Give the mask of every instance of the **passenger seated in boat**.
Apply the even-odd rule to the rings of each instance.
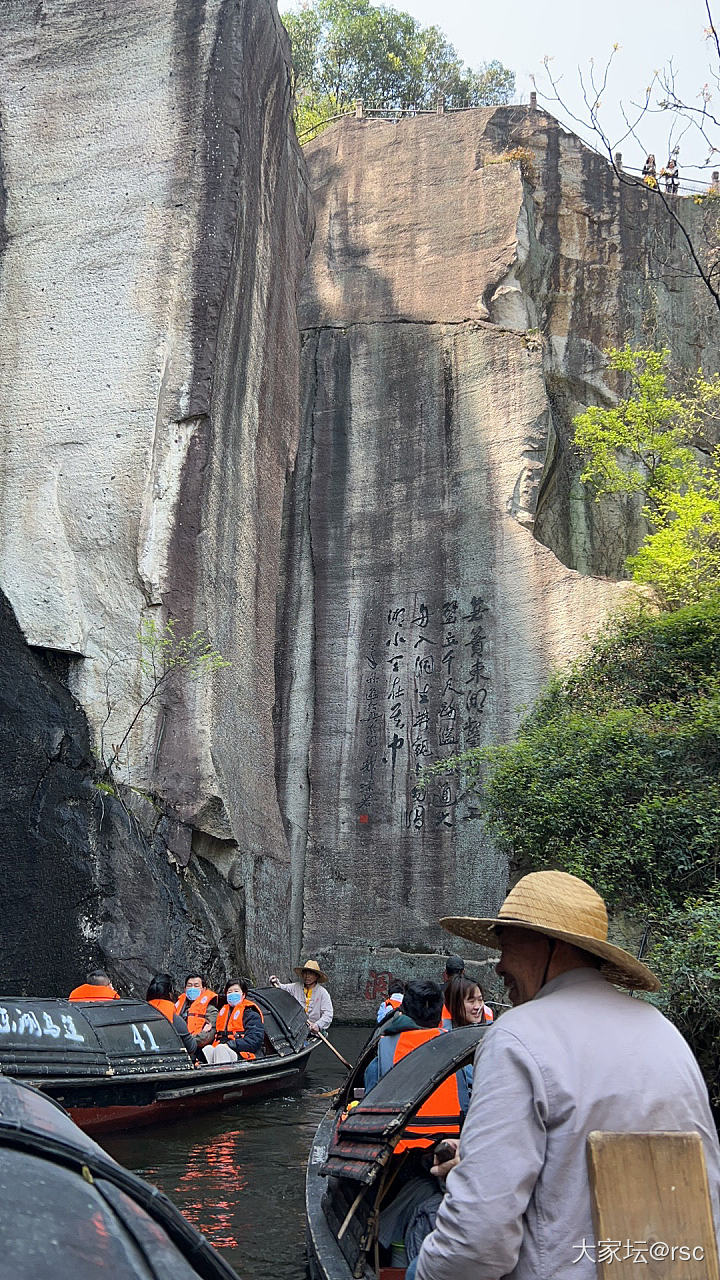
[[[215,1035],[215,1026],[219,1010],[217,993],[207,987],[201,974],[193,973],[186,978],[184,991],[180,995],[175,1003],[175,1011],[186,1023],[188,1029],[196,1038],[199,1049],[212,1043]]]
[[[398,1193],[381,1212],[378,1236],[380,1246],[394,1253],[402,1240],[409,1259],[417,1254],[425,1237],[434,1227],[436,1213],[442,1197],[437,1182],[429,1176],[430,1157],[428,1150],[442,1137],[459,1137],[462,1120],[469,1104],[469,1092],[464,1074],[461,1069],[442,1082],[407,1124],[393,1156],[403,1155],[402,1173],[395,1184]],[[441,1022],[444,996],[439,985],[431,981],[413,981],[407,984],[401,1008],[382,1028],[376,1057],[365,1072],[366,1095],[386,1072],[406,1055],[430,1039],[446,1034]]]
[[[147,1002],[160,1011],[171,1023],[191,1059],[195,1061],[197,1054],[197,1040],[189,1031],[185,1022],[175,1011],[173,983],[171,975],[165,973],[155,974],[148,988],[146,995]]]
[[[453,977],[464,974],[465,968],[465,963],[462,957],[456,954],[451,954],[446,958],[442,981],[443,991]],[[446,1002],[444,1002],[442,1013],[442,1025],[449,1028],[451,1015]]]
[[[443,998],[440,987],[432,981],[412,981],[407,984],[400,1010],[383,1026],[376,1055],[366,1070],[364,1079],[365,1091],[369,1092],[383,1075],[407,1054],[428,1040],[445,1033],[441,1025]],[[458,1071],[434,1091],[405,1130],[407,1136],[396,1147],[396,1154],[415,1147],[430,1147],[436,1139],[438,1130],[441,1126],[443,1135],[456,1137],[460,1134],[461,1121],[469,1106],[469,1092],[466,1078],[462,1071]]]
[[[381,1004],[377,1010],[376,1020],[379,1025],[391,1014],[397,1011],[401,1006],[405,988],[405,984],[401,982],[396,982],[393,984],[395,988]]]
[[[444,1007],[443,1026],[448,1029],[471,1025],[481,1025],[495,1020],[491,1009],[485,1004],[483,992],[480,985],[464,974],[459,974],[452,977],[447,983],[444,990]],[[445,1009],[450,1016],[445,1017]]]
[[[244,977],[237,980],[230,980],[225,987],[225,1002],[217,1017],[214,1042],[202,1050],[205,1060],[212,1065],[235,1062],[240,1058],[248,1060],[262,1055],[264,1036],[263,1014],[257,1005],[247,998],[250,981]]]
[[[73,989],[68,997],[71,1002],[103,1001],[119,998],[119,994],[110,983],[110,979],[106,972],[98,969],[87,974],[85,983]]]
[[[287,984],[280,982],[276,975],[271,975],[269,979],[270,984],[287,991],[304,1007],[309,1027],[312,1032],[323,1032],[328,1029],[333,1019],[334,1010],[330,996],[324,985],[328,981],[327,976],[313,958],[294,968],[294,971],[302,980]]]

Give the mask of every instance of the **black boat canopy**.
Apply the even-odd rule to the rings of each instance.
[[[320,1171],[324,1175],[340,1176],[370,1185],[389,1159],[393,1148],[411,1118],[443,1080],[472,1060],[477,1047],[487,1028],[479,1026],[457,1029],[427,1041],[400,1060],[358,1104],[341,1117],[335,1129],[326,1160]],[[377,1040],[375,1035],[363,1052],[343,1087],[341,1098],[346,1100],[353,1082],[370,1059]]]
[[[92,1280],[102,1273],[119,1280],[219,1280],[236,1280],[235,1272],[157,1189],[122,1168],[75,1126],[60,1106],[26,1084],[0,1078],[0,1193],[3,1209],[0,1219],[1,1274],[20,1280],[31,1280],[40,1275],[52,1275],[55,1280]]]
[[[124,999],[81,1003],[66,1000],[0,997],[0,1070],[4,1075],[38,1080],[42,1078],[68,1079],[153,1075],[159,1073],[193,1073],[193,1065],[170,1021],[159,1011],[145,1002]],[[308,1026],[303,1007],[287,992],[270,987],[249,993],[263,1011],[265,1031],[273,1052],[284,1058],[300,1051],[308,1037]]]

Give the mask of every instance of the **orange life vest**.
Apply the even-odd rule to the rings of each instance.
[[[148,1001],[149,1003],[164,1015],[171,1024],[175,1015],[175,1006],[173,1001],[159,998]]]
[[[437,1087],[402,1132],[406,1135],[395,1147],[396,1155],[411,1148],[425,1148],[432,1145],[441,1137],[458,1137],[460,1133],[461,1109],[456,1076],[454,1073]],[[440,1027],[401,1032],[398,1037],[393,1057],[393,1065],[422,1044],[444,1033]]]
[[[117,992],[110,986],[103,986],[86,983],[75,988],[68,997],[69,1001],[78,1002],[99,1001],[103,1001],[120,998]]]
[[[209,989],[203,989],[200,996],[195,999],[189,1006],[187,1016],[187,1025],[190,1033],[197,1036],[207,1020],[207,1007],[213,1000],[217,1000],[217,993]],[[175,1004],[175,1010],[178,1015],[182,1016],[187,1000],[186,992],[182,992]]]
[[[447,1023],[448,1028],[452,1026],[452,1021],[451,1014],[445,1003],[443,1003],[441,1018],[441,1023],[444,1027]]]
[[[218,1033],[225,1032],[228,1037],[228,1042],[233,1037],[242,1037],[244,1028],[244,1014],[246,1009],[250,1008],[256,1010],[264,1023],[263,1013],[254,1002],[245,998],[232,1008],[227,1002],[219,1012],[216,1024],[216,1038],[214,1042],[215,1047],[221,1043]],[[255,1059],[256,1055],[250,1052],[238,1050],[239,1056],[247,1060]]]

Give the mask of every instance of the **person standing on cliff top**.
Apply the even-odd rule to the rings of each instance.
[[[281,983],[276,975],[271,975],[269,981],[271,985],[286,990],[304,1007],[310,1030],[314,1032],[325,1032],[332,1023],[334,1011],[330,996],[324,985],[328,980],[326,975],[315,960],[308,960],[293,970],[303,980],[287,984]]]
[[[503,979],[513,1008],[488,1029],[475,1055],[472,1099],[459,1142],[459,1155],[432,1170],[447,1178],[447,1192],[438,1210],[436,1224],[407,1272],[407,1280],[556,1280],[595,1280],[597,1273],[586,1151],[587,1134],[595,1129],[619,1132],[697,1131],[702,1138],[716,1226],[719,1220],[720,1148],[703,1077],[690,1048],[675,1027],[649,1002],[631,998],[627,991],[656,991],[660,982],[641,961],[607,941],[607,912],[602,898],[587,883],[566,873],[548,870],[525,875],[508,894],[495,919],[450,918],[440,921],[450,932],[501,952],[496,971]]]

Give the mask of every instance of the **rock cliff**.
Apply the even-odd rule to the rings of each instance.
[[[504,107],[393,122],[351,120],[329,130],[307,150],[312,190],[291,128],[287,42],[273,0],[110,0],[100,8],[78,0],[6,1],[0,103],[0,498],[2,859],[11,917],[0,984],[62,992],[88,963],[102,958],[119,980],[140,989],[151,969],[207,965],[214,977],[245,963],[259,976],[312,950],[329,963],[340,1010],[365,1016],[392,976],[440,971],[438,915],[495,908],[507,875],[453,778],[424,778],[424,766],[462,747],[506,740],[553,667],[576,652],[626,590],[617,580],[640,516],[633,508],[598,509],[582,491],[569,442],[572,415],[587,402],[612,400],[599,353],[609,343],[669,336],[680,364],[716,368],[717,322],[684,269],[681,244],[646,191],[617,183],[606,164],[539,112]],[[232,665],[203,680],[176,679],[142,710],[153,684],[138,628],[174,618],[178,635],[201,631]],[[303,284],[299,334],[296,295],[315,217],[318,225]],[[103,767],[137,715],[108,786]]]
[[[9,0],[3,7],[3,75],[0,84],[0,392],[1,400],[0,581],[29,646],[57,664],[88,720],[95,753],[108,759],[150,690],[136,635],[142,620],[176,618],[179,634],[200,629],[232,664],[209,681],[177,681],[141,715],[114,772],[137,807],[145,792],[161,799],[167,820],[164,852],[183,868],[185,892],[194,876],[198,911],[215,911],[200,881],[222,876],[233,930],[224,933],[225,959],[264,966],[287,946],[288,853],[275,793],[273,728],[275,615],[283,489],[296,448],[298,353],[296,293],[310,227],[304,168],[290,120],[289,46],[273,0],[113,0],[101,6],[69,0]],[[101,930],[103,890],[94,895],[90,926],[97,948],[121,968],[134,955],[146,969],[182,949],[149,941],[146,920],[161,921],[166,937],[183,929],[179,904],[139,875],[136,858],[121,873],[136,886],[112,936]],[[71,853],[58,844],[58,861],[75,867],[101,858],[85,827]],[[198,946],[196,963],[219,954],[211,927]],[[49,806],[43,840],[54,845],[53,806]],[[33,876],[31,842],[20,852]]]
[[[403,120],[345,120],[307,147],[317,226],[301,300],[303,429],[285,522],[286,572],[279,668],[282,709],[278,747],[281,794],[293,859],[293,937],[328,962],[344,1007],[360,1015],[383,992],[391,976],[443,971],[426,953],[450,943],[435,922],[442,914],[489,914],[505,893],[507,869],[493,852],[455,778],[423,777],[423,767],[468,746],[505,741],[553,668],[575,653],[625,593],[618,577],[639,516],[631,509],[600,510],[581,490],[569,444],[572,415],[589,402],[610,402],[614,390],[603,381],[602,350],[610,344],[669,336],[681,362],[717,364],[717,322],[685,270],[680,241],[647,191],[618,183],[608,165],[550,118],[528,109],[498,108]]]

